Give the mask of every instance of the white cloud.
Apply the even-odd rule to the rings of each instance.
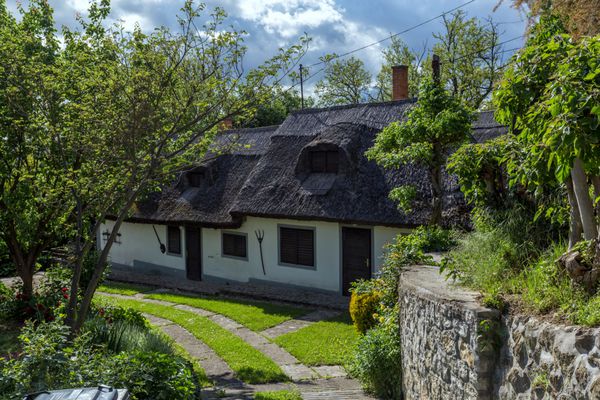
[[[334,0],[268,0],[264,1],[258,0],[245,0],[237,4],[239,12],[239,17],[253,22],[263,27],[266,32],[272,34],[276,34],[284,38],[291,38],[302,34],[305,30],[318,27],[327,24],[338,24],[343,23],[343,9],[336,6]]]

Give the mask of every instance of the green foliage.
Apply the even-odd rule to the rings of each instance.
[[[569,175],[575,157],[582,159],[588,170],[596,172],[600,165],[599,148],[600,144],[596,133],[600,120],[600,37],[584,38],[576,43],[565,33],[558,18],[542,18],[536,26],[524,49],[520,52],[507,70],[501,85],[494,97],[498,119],[509,126],[519,144],[526,147],[532,163],[542,157],[546,162],[546,168],[551,171],[559,182],[563,182]],[[513,173],[525,173],[520,179],[530,179],[519,165],[512,165]]]
[[[124,322],[139,328],[144,329],[148,327],[148,322],[142,314],[141,312],[132,308],[109,304],[103,307],[94,307],[94,313],[91,315],[102,318],[110,323],[117,322]]]
[[[127,352],[154,352],[168,354],[173,354],[172,343],[163,336],[151,330],[146,326],[141,327],[137,324],[122,320],[111,322],[103,318],[89,318],[81,330],[90,334],[90,342],[99,345],[105,345],[108,350],[114,353]]]
[[[392,189],[389,194],[389,198],[397,203],[399,209],[400,209],[406,213],[412,212],[415,200],[417,196],[417,192],[415,186],[400,186]]]
[[[499,229],[487,229],[475,230],[460,240],[458,247],[449,254],[445,273],[467,286],[483,292],[484,305],[502,310],[505,306],[505,296],[510,295],[519,295],[510,301],[517,301],[524,307],[535,313],[547,314],[552,313],[567,319],[572,323],[590,326],[600,326],[600,295],[590,296],[582,289],[574,286],[566,272],[557,264],[557,260],[565,251],[565,243],[559,242],[548,246],[546,250],[535,244],[525,244],[511,241],[506,233]]]
[[[387,168],[394,168],[411,162],[422,163],[429,166],[436,166],[438,161],[434,159],[435,154],[434,147],[439,145],[443,150],[451,148],[467,140],[471,130],[471,123],[473,119],[473,113],[458,100],[452,96],[441,86],[428,79],[424,81],[420,89],[418,103],[410,110],[405,123],[395,122],[386,127],[377,137],[374,146],[367,151],[367,156]]]
[[[483,143],[465,144],[449,157],[447,167],[449,172],[457,176],[460,187],[468,202],[477,206],[496,206],[502,203],[506,198],[507,183],[502,170],[503,160],[507,152],[508,140],[506,136],[502,136]]]
[[[373,393],[380,398],[385,399],[402,399],[402,374],[400,337],[397,329],[387,329],[383,326],[378,326],[369,330],[359,339],[354,358],[350,367],[350,373],[361,381],[367,390]]]
[[[448,274],[470,288],[484,289],[486,293],[497,294],[511,277],[516,274],[519,269],[518,260],[519,252],[516,244],[510,240],[498,229],[477,230],[460,239],[457,247],[448,254],[442,272]]]
[[[398,295],[398,285],[402,269],[410,265],[423,264],[434,264],[433,259],[425,253],[430,252],[437,252],[447,250],[456,244],[455,234],[451,231],[435,226],[417,227],[411,234],[397,236],[395,242],[387,246],[382,265],[377,274],[376,278],[363,284],[371,290],[376,290],[381,294],[381,298],[379,314],[386,318],[395,317]],[[356,290],[360,290],[359,285]]]
[[[120,24],[106,24],[110,9],[109,1],[93,0],[86,18],[79,18],[76,28],[66,23],[59,35],[54,27],[53,12],[47,1],[34,0],[15,17],[2,3],[0,15],[0,122],[4,139],[0,141],[0,234],[14,258],[18,273],[25,280],[24,291],[29,297],[32,291],[31,276],[40,253],[61,237],[75,244],[75,275],[82,273],[82,287],[72,287],[73,298],[83,287],[85,291],[80,302],[72,298],[67,308],[67,320],[76,331],[85,320],[94,292],[105,270],[107,258],[120,224],[137,201],[167,184],[180,169],[197,163],[206,152],[224,119],[235,117],[242,121],[252,116],[260,105],[271,100],[274,87],[304,51],[307,39],[279,52],[251,71],[243,68],[245,33],[225,24],[227,14],[218,7],[208,16],[204,5],[191,0],[185,1],[177,17],[178,29],[173,31],[163,27],[144,32],[137,26],[130,32]],[[110,213],[117,219],[99,257],[89,257],[88,253],[95,247],[98,228]]]
[[[365,68],[363,61],[354,57],[342,59],[337,58],[334,54],[324,58],[326,65],[323,79],[318,82],[315,87],[315,93],[317,94],[319,104],[323,106],[328,106],[350,104],[357,104],[367,99],[369,87],[371,82],[371,75]]]
[[[23,329],[20,338],[23,353],[17,358],[6,360],[0,359],[0,399],[12,399],[35,391],[87,386],[95,386],[100,382],[117,387],[127,387],[131,392],[134,399],[195,399],[198,389],[190,365],[185,361],[170,354],[150,352],[138,352],[114,354],[106,353],[103,347],[93,346],[88,335],[82,335],[69,342],[69,328],[57,322],[35,324],[27,323]]]
[[[9,317],[13,316],[15,312],[14,308],[15,304],[14,302],[15,294],[15,290],[5,285],[4,283],[0,282],[0,320],[8,319]]]
[[[433,191],[433,204],[432,223],[439,223],[441,219],[441,200],[444,191],[441,172],[446,162],[446,155],[470,137],[471,125],[474,115],[462,102],[450,94],[438,83],[425,79],[421,86],[417,104],[409,111],[406,121],[392,123],[381,131],[376,137],[374,145],[366,152],[366,156],[386,168],[397,168],[410,163],[425,165],[428,169],[431,184]],[[407,203],[414,194],[414,189],[397,189],[392,192],[392,196],[401,201],[402,209],[410,208]]]
[[[468,18],[464,11],[460,10],[448,16],[443,16],[444,30],[433,35],[437,42],[434,46],[433,52],[440,56],[442,81],[450,90],[453,95],[461,99],[473,109],[478,109],[488,107],[489,97],[501,76],[502,70],[502,64],[500,38],[501,34],[497,25],[490,20],[482,21],[476,18]]]
[[[378,310],[378,306],[382,295],[378,292],[373,290],[364,292],[365,291],[352,290],[349,308],[351,318],[355,327],[359,333],[363,334],[377,323],[378,319],[376,318]],[[353,290],[357,288],[357,286],[353,286]]]
[[[302,105],[300,94],[297,90],[288,90],[278,85],[273,88],[272,97],[266,102],[258,107],[254,116],[247,122],[242,123],[244,127],[258,127],[281,124],[290,113],[301,109]],[[305,109],[315,106],[315,102],[313,98],[305,95],[304,102]]]

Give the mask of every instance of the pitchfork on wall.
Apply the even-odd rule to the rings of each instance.
[[[265,275],[266,275],[262,246],[262,242],[264,238],[264,230],[255,230],[255,234],[257,239],[259,243],[261,262],[263,273]]]

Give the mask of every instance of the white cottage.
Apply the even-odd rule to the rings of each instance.
[[[125,269],[156,274],[158,283],[162,274],[196,280],[214,280],[224,282],[264,282],[345,294],[353,280],[371,277],[380,267],[385,244],[391,242],[395,237],[427,222],[430,210],[430,189],[426,172],[422,167],[410,166],[394,171],[386,171],[363,156],[379,131],[393,121],[401,120],[414,103],[411,99],[391,102],[305,110],[291,114],[281,126],[227,131],[219,136],[216,145],[233,149],[217,157],[211,157],[181,174],[172,186],[138,204],[132,217],[122,224],[118,241],[112,247],[110,257],[113,269]],[[443,216],[448,223],[462,223],[465,215],[465,205],[454,179],[447,177]],[[388,198],[389,190],[405,183],[417,186],[417,202],[413,213],[405,214]],[[506,130],[495,122],[491,113],[485,111],[474,125],[473,140],[486,140],[502,133]],[[107,220],[98,234],[98,247],[102,247],[112,222]]]

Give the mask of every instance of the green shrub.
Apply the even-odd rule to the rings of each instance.
[[[182,400],[198,398],[199,388],[193,374],[191,364],[183,359],[166,354],[147,352],[138,352],[134,354],[122,353],[112,359],[112,369],[102,373],[103,381],[115,387],[128,387],[135,399],[144,400]]]
[[[381,294],[377,291],[373,291],[363,292],[352,290],[349,308],[350,314],[354,325],[358,332],[364,334],[369,329],[373,327],[377,322],[376,316],[379,309],[379,303],[381,299]]]
[[[354,360],[350,366],[350,373],[361,381],[366,389],[381,398],[394,400],[402,398],[402,378],[400,338],[396,328],[383,325],[379,325],[367,331],[359,340],[355,354]]]
[[[164,335],[145,326],[125,320],[118,320],[114,322],[109,322],[103,318],[94,317],[87,320],[82,331],[88,333],[90,342],[95,344],[107,346],[106,349],[114,353],[127,352],[151,352],[167,354],[173,354],[172,341]]]
[[[117,387],[125,387],[130,390],[134,399],[142,400],[165,399],[184,400],[197,398],[199,387],[191,364],[180,357],[146,349],[142,351],[122,352],[118,354],[107,352],[105,345],[99,346],[91,342],[89,332],[85,332],[78,336],[73,341],[69,341],[69,328],[57,322],[35,324],[28,322],[23,329],[20,338],[23,353],[17,358],[6,360],[0,358],[0,400],[22,398],[24,394],[41,390],[88,386],[94,386],[101,383]]]
[[[134,309],[113,305],[107,305],[102,307],[98,307],[94,306],[90,312],[90,318],[95,317],[104,318],[108,323],[113,323],[121,321],[134,325],[142,329],[149,327],[148,322],[141,312]]]

